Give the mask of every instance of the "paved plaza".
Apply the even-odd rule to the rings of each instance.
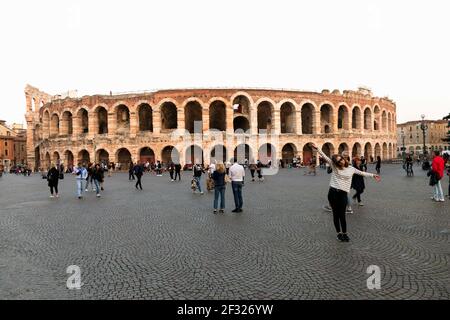
[[[212,194],[198,195],[190,191],[191,172],[184,172],[182,182],[170,182],[167,175],[160,177],[145,175],[143,179],[144,191],[137,191],[124,172],[105,179],[105,190],[100,200],[90,191],[82,201],[75,197],[75,177],[67,175],[60,183],[61,199],[50,199],[46,182],[37,175],[30,177],[7,175],[0,178],[0,299],[450,299],[450,202],[436,203],[430,200],[431,192],[425,172],[415,166],[416,177],[407,178],[400,165],[383,165],[381,183],[366,179],[366,190],[363,195],[364,207],[355,207],[355,214],[348,215],[349,243],[338,243],[330,214],[321,209],[325,203],[330,176],[321,168],[316,176],[303,176],[303,169],[283,169],[277,176],[269,176],[264,183],[247,181],[244,190],[244,212],[234,214],[231,187],[226,188],[227,209],[225,214],[212,215]],[[65,269],[71,265],[80,266],[83,286],[80,290],[68,290],[65,284],[69,276]],[[366,281],[370,275],[365,271],[372,264],[381,268],[381,290],[368,290]],[[448,179],[444,184],[447,194]]]

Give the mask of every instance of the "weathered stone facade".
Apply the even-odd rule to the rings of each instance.
[[[396,104],[389,99],[373,97],[370,91],[362,89],[356,91],[310,92],[256,89],[193,89],[171,90],[115,95],[97,95],[62,99],[51,96],[28,85],[25,90],[27,110],[28,163],[45,168],[50,162],[60,159],[68,165],[81,161],[93,161],[106,160],[122,163],[129,161],[161,160],[166,162],[177,153],[182,164],[203,160],[190,152],[199,150],[205,164],[217,158],[227,160],[233,157],[238,145],[246,152],[245,158],[250,160],[266,158],[289,161],[295,156],[299,156],[307,162],[311,157],[311,151],[307,144],[313,142],[330,154],[348,150],[352,155],[380,156],[384,159],[392,159],[396,149]],[[258,134],[267,129],[268,136]],[[189,131],[188,135],[174,134]]]

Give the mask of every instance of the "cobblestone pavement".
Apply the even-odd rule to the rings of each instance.
[[[275,176],[269,176],[264,183],[247,182],[244,188],[244,212],[236,214],[230,212],[233,207],[231,187],[226,188],[227,213],[212,215],[212,194],[198,195],[190,191],[190,173],[184,173],[182,183],[168,181],[168,177],[143,176],[144,191],[137,191],[124,173],[106,179],[104,195],[98,200],[91,191],[82,201],[75,198],[75,179],[69,175],[60,183],[61,199],[50,199],[45,181],[38,176],[26,177],[6,175],[0,179],[0,299],[392,299],[450,299],[450,202],[436,203],[430,200],[431,190],[423,171],[416,167],[416,177],[408,178],[399,166],[386,165],[382,168],[383,180],[380,184],[366,180],[367,189],[363,196],[365,206],[355,208],[355,214],[348,216],[350,243],[341,243],[336,240],[331,215],[321,209],[326,202],[329,176],[321,169],[318,176],[304,176],[301,169],[285,169]],[[66,268],[70,265],[80,265],[83,287],[79,290],[68,290]],[[378,265],[381,269],[381,290],[367,290],[368,265]]]

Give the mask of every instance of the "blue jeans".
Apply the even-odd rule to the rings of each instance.
[[[196,182],[197,186],[197,189],[200,191],[198,192],[203,192],[201,186],[201,176],[199,177],[195,177]]]
[[[242,209],[243,203],[242,191],[242,187],[243,183],[239,181],[233,181],[232,183],[232,187],[235,204],[235,208],[238,209]]]
[[[443,189],[442,191],[441,181],[437,181],[439,182],[435,185],[434,186],[434,198],[437,200],[444,200]]]
[[[220,205],[220,209],[225,209],[225,193],[226,187],[224,186],[215,186],[214,199],[214,209],[217,209],[218,207],[219,197],[221,198]]]
[[[96,190],[96,194],[100,194],[100,184],[98,180],[94,179],[92,180],[95,186]]]
[[[80,197],[81,197],[84,191],[85,185],[84,187],[86,180],[84,179],[77,179],[77,196]]]

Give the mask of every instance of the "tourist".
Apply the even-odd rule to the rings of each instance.
[[[162,176],[162,165],[160,161],[158,159],[156,166],[156,170],[157,176]]]
[[[367,170],[367,164],[366,160],[364,156],[361,156],[361,165],[363,169],[362,171],[366,172]]]
[[[47,177],[48,185],[50,188],[50,194],[51,192],[50,198],[54,198],[54,193],[55,191],[55,195],[58,199],[59,195],[58,190],[59,174],[60,176],[59,171],[56,166],[57,165],[52,164],[50,169],[47,174]]]
[[[217,212],[219,199],[220,197],[220,208],[219,212],[224,214],[225,204],[225,198],[226,182],[225,180],[226,172],[224,164],[220,163],[219,163],[212,174],[212,178],[214,182],[214,209],[213,213],[216,214]]]
[[[135,167],[132,161],[130,162],[129,171],[129,181],[134,180],[135,180],[134,169]]]
[[[175,164],[175,176],[174,178],[175,182],[178,176],[179,180],[180,182],[181,180],[181,170],[182,168],[180,163],[176,163],[178,164]]]
[[[235,205],[235,209],[231,211],[235,213],[242,212],[243,203],[242,188],[244,183],[245,171],[242,165],[238,164],[237,158],[234,158],[234,164],[230,167],[229,174],[231,180],[234,199]]]
[[[356,191],[355,195],[353,195],[352,199],[354,200],[356,199],[358,203],[359,206],[363,206],[363,204],[361,200],[361,195],[364,191],[365,187],[365,183],[364,178],[362,175],[354,174],[352,178],[351,184],[351,188],[355,190]],[[362,163],[360,158],[359,157],[355,157],[354,159],[353,166],[357,169],[361,171],[362,171]]]
[[[112,176],[113,166],[112,162],[109,162],[108,167],[108,177],[111,177]]]
[[[94,167],[95,166],[91,163],[89,163],[87,168],[88,176],[86,179],[86,186],[85,191],[88,192],[89,184],[91,187],[91,191],[94,191],[93,179],[92,179]]]
[[[86,168],[86,164],[83,163],[83,165],[81,165],[80,162],[73,172],[77,177],[76,176],[77,188],[77,193],[78,199],[81,199],[83,193],[85,180],[86,182],[88,177],[88,172]]]
[[[434,188],[434,194],[432,198],[434,201],[443,202],[445,201],[441,184],[441,179],[443,178],[444,174],[445,165],[444,160],[440,155],[440,154],[439,150],[435,150],[432,162],[430,175],[434,175],[435,179]]]
[[[257,170],[258,180],[260,182],[264,180],[262,173],[262,169],[263,165],[258,159],[256,165],[257,169],[255,170]]]
[[[200,164],[196,164],[193,168],[193,174],[197,189],[199,190],[200,194],[204,194],[204,193],[201,187],[201,178],[204,171],[201,165]]]
[[[380,174],[381,166],[381,157],[379,156],[377,156],[376,166],[375,168],[378,175]]]
[[[174,176],[175,166],[173,162],[172,161],[169,163],[169,167],[168,168],[171,180],[172,183],[174,180]]]
[[[377,182],[381,180],[379,175],[363,172],[349,165],[348,161],[341,155],[336,155],[332,156],[332,159],[328,158],[321,150],[317,148],[315,144],[311,143],[310,146],[322,156],[329,163],[332,168],[332,175],[330,181],[330,186],[328,195],[328,199],[333,212],[333,218],[338,240],[345,242],[350,240],[347,234],[347,228],[345,215],[348,199],[348,194],[350,190],[353,174],[376,178]]]
[[[231,162],[229,161],[228,160],[225,166],[226,168],[226,174],[229,175],[229,170],[231,166]]]
[[[92,179],[96,189],[96,196],[98,197],[102,196],[100,194],[100,186],[103,181],[103,170],[100,166],[99,164],[96,164],[93,169],[92,174]]]
[[[252,161],[252,162],[249,167],[253,183],[255,180],[255,173],[257,169],[257,165]]]
[[[143,190],[142,185],[142,184],[141,180],[143,175],[143,170],[144,170],[142,165],[138,162],[137,162],[135,166],[133,168],[133,172],[137,179],[137,181],[135,185],[135,187],[137,190],[139,186],[140,190]]]

